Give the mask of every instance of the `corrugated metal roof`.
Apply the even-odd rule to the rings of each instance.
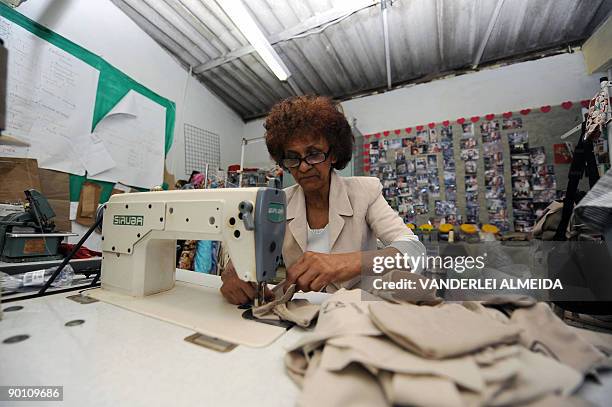
[[[293,86],[277,79],[214,0],[111,0],[143,29],[187,67],[191,67],[195,76],[246,120],[264,115],[274,103],[297,92],[320,94],[340,99],[388,88],[386,72],[381,2],[374,0],[248,0],[244,2],[292,74]],[[389,44],[392,87],[424,80],[477,65],[481,66],[502,60],[509,60],[548,50],[582,43],[612,11],[612,0],[387,0]]]

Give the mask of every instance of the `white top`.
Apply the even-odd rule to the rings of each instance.
[[[330,254],[330,246],[329,231],[328,224],[322,229],[311,229],[309,225],[308,228],[307,251]]]

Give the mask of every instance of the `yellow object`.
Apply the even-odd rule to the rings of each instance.
[[[494,234],[498,234],[499,233],[499,229],[497,226],[489,224],[484,224],[482,227],[482,231],[488,233]]]
[[[409,229],[414,230],[416,229],[416,226],[412,223],[407,223],[406,225]]]
[[[442,233],[447,233],[453,230],[453,225],[445,223],[439,226],[439,231]]]
[[[429,231],[433,230],[433,226],[429,224],[424,224],[420,226],[419,225],[419,229],[421,229],[423,231]]]
[[[612,17],[608,17],[606,21],[585,41],[581,48],[583,53],[584,60],[588,74],[592,74],[599,71],[604,71],[610,67],[612,51],[612,44],[609,39],[612,34]]]
[[[478,228],[473,224],[462,224],[460,227],[461,232],[465,233],[466,234],[475,234],[478,232]]]

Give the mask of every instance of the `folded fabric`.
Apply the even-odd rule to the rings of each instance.
[[[303,386],[304,377],[309,366],[310,359],[304,353],[300,352],[289,352],[285,354],[284,360],[286,369],[289,376],[300,388]]]
[[[513,312],[510,320],[513,325],[521,329],[520,340],[521,344],[532,351],[541,353],[557,360],[583,373],[588,372],[606,359],[606,356],[590,343],[586,341],[559,319],[547,304],[539,303],[532,307],[519,309]]]
[[[335,336],[358,335],[381,335],[381,332],[372,322],[369,315],[368,304],[382,301],[378,298],[360,289],[352,290],[341,289],[328,299],[321,304],[318,320],[314,331],[303,336],[290,350],[302,351],[306,353],[317,348],[326,340]]]
[[[479,372],[484,382],[489,385],[497,383],[504,383],[513,380],[520,370],[521,368],[521,364],[517,356],[519,355],[513,355],[490,364],[480,366]]]
[[[582,384],[583,376],[579,372],[555,360],[522,348],[519,355],[520,369],[512,381],[486,403],[492,406],[501,406],[519,404],[536,400],[544,395],[553,394],[564,396],[569,396]]]
[[[520,332],[520,327],[502,323],[482,315],[477,314],[458,304],[444,304],[436,307],[418,306],[407,304],[400,305],[378,302],[374,302],[369,305],[370,316],[375,325],[391,339],[408,350],[422,356],[435,359],[464,355],[493,345],[515,343]]]
[[[489,347],[479,352],[472,355],[474,359],[479,366],[489,366],[494,364],[500,361],[511,357],[515,357],[519,354],[521,347],[517,344],[513,345],[504,345],[492,347]]]
[[[360,366],[355,364],[348,366],[340,372],[334,372],[319,367],[318,356],[311,361],[306,373],[301,394],[298,398],[297,405],[306,407],[319,406],[362,406],[366,407],[388,405],[384,393],[375,377],[369,372]],[[324,358],[329,347],[325,347],[319,358]]]
[[[587,406],[582,400],[569,397],[581,386],[585,371],[608,359],[575,330],[564,325],[545,304],[533,304],[531,299],[524,297],[491,298],[486,302],[464,301],[460,303],[446,303],[433,306],[417,305],[393,299],[396,303],[381,301],[364,291],[341,289],[321,305],[318,321],[314,331],[305,335],[284,357],[288,375],[303,389],[297,404],[301,406],[328,406],[345,405],[358,406],[381,405],[496,407],[519,405],[532,407],[565,406]],[[608,348],[610,336],[597,336],[590,339],[601,347]],[[267,310],[272,313],[282,304],[286,292],[278,295],[279,301]]]
[[[461,389],[462,406],[497,406],[524,405],[551,395],[568,396],[576,390],[582,382],[582,375],[577,371],[554,360],[528,350],[521,347],[518,355],[514,358],[506,359],[502,365],[498,364],[495,368],[497,372],[501,371],[500,367],[507,368],[510,363],[517,363],[518,369],[512,367],[513,373],[505,377],[497,376],[502,380],[489,381],[492,377],[489,368],[481,370],[487,378],[487,385],[484,391],[479,393]]]
[[[524,407],[597,407],[596,405],[587,400],[575,397],[566,397],[553,395],[549,395],[544,397],[528,403],[521,406]]]
[[[608,334],[580,328],[571,326],[568,326],[569,329],[577,333],[579,337],[588,342],[604,353],[608,355],[612,355],[612,334]]]
[[[484,384],[478,366],[471,356],[441,360],[434,360],[426,359],[408,352],[386,338],[359,336],[346,336],[329,339],[326,344],[320,367],[331,371],[340,371],[352,363],[356,363],[392,372],[416,376],[435,376],[442,377],[465,388],[478,392],[484,389]]]
[[[279,304],[285,303],[290,300],[293,296],[295,292],[296,288],[295,284],[290,285],[285,291],[285,284],[283,283],[278,284],[272,289],[273,299],[260,306],[254,307],[252,308],[253,315],[259,318],[272,312],[273,312],[274,308]]]
[[[261,306],[252,308],[253,316],[259,319],[272,320],[283,320],[293,322],[299,326],[304,327],[308,327],[316,317],[319,311],[319,306],[311,303],[304,299],[300,299],[292,300],[296,287],[294,284],[290,286],[284,291],[284,284],[280,282],[272,291],[275,299]]]
[[[388,389],[385,393],[391,405],[423,407],[456,407],[462,405],[460,393],[455,385],[447,379],[435,376],[417,376],[397,373],[391,376],[391,384],[383,387]]]
[[[476,301],[463,301],[462,304],[465,308],[477,314],[479,314],[505,324],[509,323],[510,319],[505,313],[500,310],[496,308],[490,307],[485,307],[482,302]]]
[[[531,296],[520,294],[496,294],[498,295],[485,296],[481,301],[482,304],[486,306],[505,305],[516,307],[530,307],[536,304],[537,300]]]

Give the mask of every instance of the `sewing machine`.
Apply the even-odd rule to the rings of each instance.
[[[103,290],[135,297],[144,297],[170,290],[175,286],[176,239],[221,241],[228,253],[238,275],[242,280],[257,283],[257,302],[263,303],[265,284],[274,278],[280,261],[285,230],[285,210],[286,200],[284,191],[270,188],[227,188],[229,189],[188,190],[121,194],[113,195],[105,206],[102,231],[103,255],[101,277],[101,285]]]
[[[59,251],[60,242],[66,237],[77,235],[73,233],[58,232],[52,219],[56,216],[47,199],[40,193],[32,188],[24,192],[27,201],[20,210],[10,209],[6,204],[2,209],[4,215],[0,215],[0,261],[14,263],[21,263],[62,259],[63,255]]]

